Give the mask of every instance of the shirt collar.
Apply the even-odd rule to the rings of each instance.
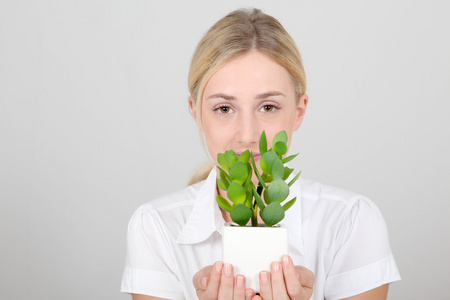
[[[201,185],[194,201],[194,205],[191,213],[183,229],[176,240],[180,244],[194,244],[199,243],[207,239],[216,231],[222,234],[225,221],[218,205],[215,200],[217,192],[216,187],[217,169],[213,168],[206,180],[199,184]],[[289,236],[289,244],[303,255],[304,252],[302,233],[302,226],[301,191],[299,182],[297,181],[291,186],[288,200],[297,197],[296,203],[287,211],[286,215],[281,224],[288,228]],[[288,181],[293,178],[292,173]]]
[[[216,231],[222,233],[225,222],[218,205],[215,200],[217,192],[216,189],[216,168],[213,168],[206,180],[201,183],[197,194],[194,200],[194,205],[191,213],[176,241],[181,244],[192,244],[199,243],[205,240]]]

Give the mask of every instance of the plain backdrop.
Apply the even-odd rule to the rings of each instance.
[[[188,112],[187,75],[191,57],[197,42],[215,21],[236,8],[255,6],[278,18],[298,43],[307,73],[310,101],[304,123],[294,137],[290,153],[301,152],[293,166],[302,170],[303,177],[342,187],[368,196],[378,205],[387,222],[392,248],[403,279],[390,287],[390,299],[442,299],[450,295],[450,22],[448,1],[255,1],[182,1],[122,0],[63,1],[0,0],[0,299],[131,299],[119,291],[124,261],[127,223],[138,206],[160,195],[185,186],[190,175],[206,159],[195,125]]]

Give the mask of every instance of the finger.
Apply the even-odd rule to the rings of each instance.
[[[302,266],[295,266],[296,272],[302,286],[306,288],[313,289],[315,278],[314,273],[308,269]]]
[[[245,292],[246,298],[244,299],[248,300],[252,300],[255,296],[256,295],[253,289],[249,288],[248,289],[247,288]]]
[[[305,295],[309,294],[309,290],[305,292],[305,288],[301,284],[297,271],[291,259],[287,254],[282,257],[282,265],[284,277],[286,288],[288,294],[291,299],[304,299]]]
[[[233,299],[236,300],[245,300],[246,298],[245,281],[245,277],[242,275],[237,275],[235,278],[233,293],[234,297]]]
[[[219,290],[219,295],[218,299],[221,300],[227,300],[232,299],[233,295],[234,273],[233,268],[231,264],[224,264],[222,271]]]
[[[273,298],[276,299],[285,299],[287,298],[287,294],[282,267],[280,262],[276,261],[271,264],[271,276],[272,290]]]
[[[193,284],[195,289],[198,290],[206,290],[208,280],[213,266],[210,265],[210,266],[205,267],[196,273],[193,277]]]
[[[272,291],[272,287],[270,279],[270,275],[269,272],[265,271],[261,271],[259,275],[260,287],[260,295],[262,299],[267,300],[272,300],[273,298]]]
[[[221,275],[223,267],[223,263],[219,261],[214,264],[211,270],[209,280],[207,283],[207,287],[203,294],[201,295],[205,295],[201,298],[203,299],[217,299],[219,294],[219,291]],[[197,291],[197,295],[199,295],[198,289]]]

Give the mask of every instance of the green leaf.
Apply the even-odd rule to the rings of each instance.
[[[275,160],[272,166],[272,178],[275,179],[282,179],[284,175],[285,171],[283,164],[280,159],[276,160]]]
[[[264,203],[254,186],[253,187],[253,195],[255,199],[257,204],[261,211],[262,211],[266,208],[265,207]]]
[[[298,152],[297,154],[289,156],[283,159],[282,160],[283,164],[287,164],[286,163],[292,160],[297,156],[298,156]]]
[[[301,170],[288,184],[289,187],[291,187],[294,182],[298,179],[301,173]]]
[[[271,203],[271,201],[268,195],[268,191],[266,188],[263,193],[264,201],[267,205]]]
[[[283,131],[278,132],[274,137],[272,141],[272,146],[273,148],[276,143],[281,141],[282,142],[285,144],[286,144],[288,139],[286,131],[282,130]]]
[[[285,200],[288,197],[289,193],[289,188],[288,184],[281,179],[274,179],[270,184],[267,189],[267,193],[271,202],[281,202]]]
[[[244,189],[248,192],[250,193],[252,188],[253,184],[251,180],[252,180],[252,168],[250,164],[248,163],[247,162],[248,174],[247,178],[244,184]]]
[[[234,150],[229,150],[225,151],[225,159],[230,168],[235,164],[238,159],[238,158]]]
[[[259,142],[259,146],[260,154],[262,155],[267,152],[267,141],[265,132],[264,130],[261,134]]]
[[[230,214],[231,220],[241,226],[245,226],[248,222],[250,219],[252,215],[252,210],[246,206],[242,204],[237,204],[232,210]]]
[[[248,194],[247,199],[245,205],[251,209],[253,205],[252,201],[253,199],[253,195],[251,190]]]
[[[245,151],[239,156],[238,160],[244,163],[248,163],[250,158],[250,152],[251,151],[247,150]]]
[[[220,178],[224,181],[224,183],[228,186],[231,180],[231,178],[229,176],[221,167],[217,166],[217,167],[219,170],[219,174]]]
[[[227,190],[227,197],[235,204],[240,204],[238,203],[244,204],[246,200],[247,196],[245,191],[243,187],[238,183],[236,181],[232,181],[230,185]]]
[[[244,163],[240,161],[237,161],[230,169],[229,173],[231,180],[235,181],[242,185],[243,185],[246,180],[248,176],[248,163]]]
[[[284,175],[282,179],[285,180],[287,180],[290,175],[293,171],[293,169],[286,167],[285,168]]]
[[[258,180],[262,187],[264,187],[266,189],[267,187],[258,170],[256,166],[254,158],[253,153],[251,153],[252,163],[254,172],[258,179]]]
[[[218,180],[217,178],[217,183],[218,187],[222,190],[227,191],[227,187],[228,188],[224,183],[223,180],[219,178]]]
[[[261,168],[264,174],[271,174],[272,172],[272,166],[274,162],[274,161],[279,159],[275,151],[268,151],[261,156],[260,163]]]
[[[225,155],[222,153],[218,153],[217,156],[217,160],[220,166],[227,172],[229,171],[229,166],[227,162],[226,163]]]
[[[287,150],[287,148],[286,143],[280,141],[276,143],[275,143],[273,148],[274,150],[277,154],[280,157],[285,154],[286,154]]]
[[[295,203],[296,199],[296,197],[292,199],[286,203],[282,206],[283,210],[286,211]]]
[[[221,196],[217,194],[216,199],[217,202],[221,208],[228,212],[231,212],[233,208],[229,202]]]
[[[267,227],[271,227],[279,222],[285,217],[285,213],[283,209],[280,204],[281,203],[276,202],[269,204],[260,214],[262,219],[266,225]]]

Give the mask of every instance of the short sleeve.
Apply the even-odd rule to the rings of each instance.
[[[325,286],[325,297],[328,300],[339,299],[356,295],[388,283],[399,280],[400,276],[390,248],[387,230],[385,222],[380,212],[373,202],[365,198],[361,198],[356,201],[345,218],[338,233],[337,240],[336,252],[328,274]]]
[[[174,271],[176,267],[173,258],[173,253],[168,234],[157,213],[148,208],[140,207],[132,217],[128,227],[126,263],[122,279],[121,292],[146,295],[169,299],[184,299],[183,293],[178,279]]]

